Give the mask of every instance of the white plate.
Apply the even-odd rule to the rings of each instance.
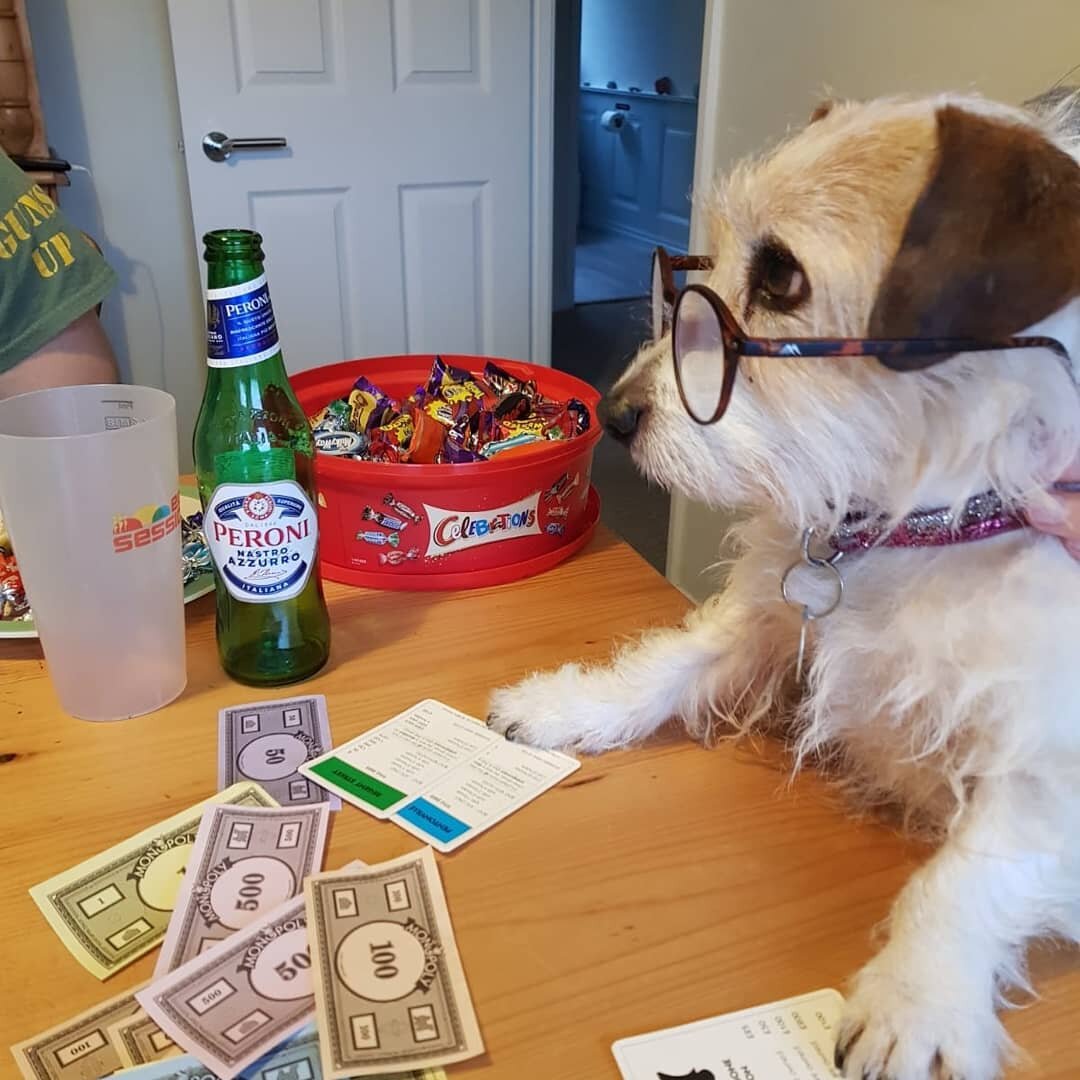
[[[37,638],[38,634],[32,620],[0,620],[0,640]],[[184,600],[185,604],[213,592],[215,588],[213,573],[207,573],[202,575],[184,587]],[[187,517],[194,513],[200,512],[201,506],[197,497],[189,492],[194,489],[186,488],[181,490],[180,501],[180,512],[183,517]]]

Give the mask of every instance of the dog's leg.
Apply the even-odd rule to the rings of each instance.
[[[780,604],[779,610],[749,607],[730,588],[690,614],[683,628],[652,631],[636,643],[619,651],[609,665],[588,667],[571,663],[553,672],[533,674],[519,683],[493,692],[488,723],[514,739],[542,747],[571,747],[592,753],[642,740],[669,719],[681,718],[692,731],[702,732],[714,710],[721,710],[793,653],[798,634],[789,611]],[[767,694],[756,703],[764,707]]]
[[[1008,984],[1022,980],[1022,951],[1026,940],[1052,925],[1054,899],[1062,893],[1062,839],[1040,828],[1042,822],[1055,820],[1053,812],[1040,813],[1041,794],[1033,785],[1009,777],[981,782],[948,842],[907,885],[894,905],[889,943],[858,975],[837,1037],[836,1060],[845,1077],[861,1080],[987,1080],[997,1076],[1008,1039],[995,1013],[998,991]]]

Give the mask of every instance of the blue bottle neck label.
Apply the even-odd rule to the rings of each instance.
[[[281,350],[265,273],[252,280],[238,285],[209,289],[207,293],[207,356],[209,366],[225,368],[244,366],[259,363]]]

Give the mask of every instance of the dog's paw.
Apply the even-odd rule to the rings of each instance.
[[[602,681],[598,674],[577,664],[569,664],[553,672],[536,673],[516,684],[495,690],[490,699],[488,725],[511,740],[547,749],[573,749],[595,753],[627,742],[625,735],[626,711],[618,702],[604,699]]]
[[[875,961],[860,973],[837,1032],[835,1064],[847,1080],[994,1080],[999,1074],[1001,1058],[1008,1039],[992,1008],[989,988],[976,987],[962,979],[954,988],[949,985],[952,973],[942,967],[938,979],[911,981],[891,974]]]

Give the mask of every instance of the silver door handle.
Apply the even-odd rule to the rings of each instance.
[[[243,138],[233,139],[221,132],[213,131],[205,135],[202,142],[202,147],[205,154],[211,161],[220,162],[226,161],[234,150],[265,150],[286,148],[287,142],[285,137]]]

